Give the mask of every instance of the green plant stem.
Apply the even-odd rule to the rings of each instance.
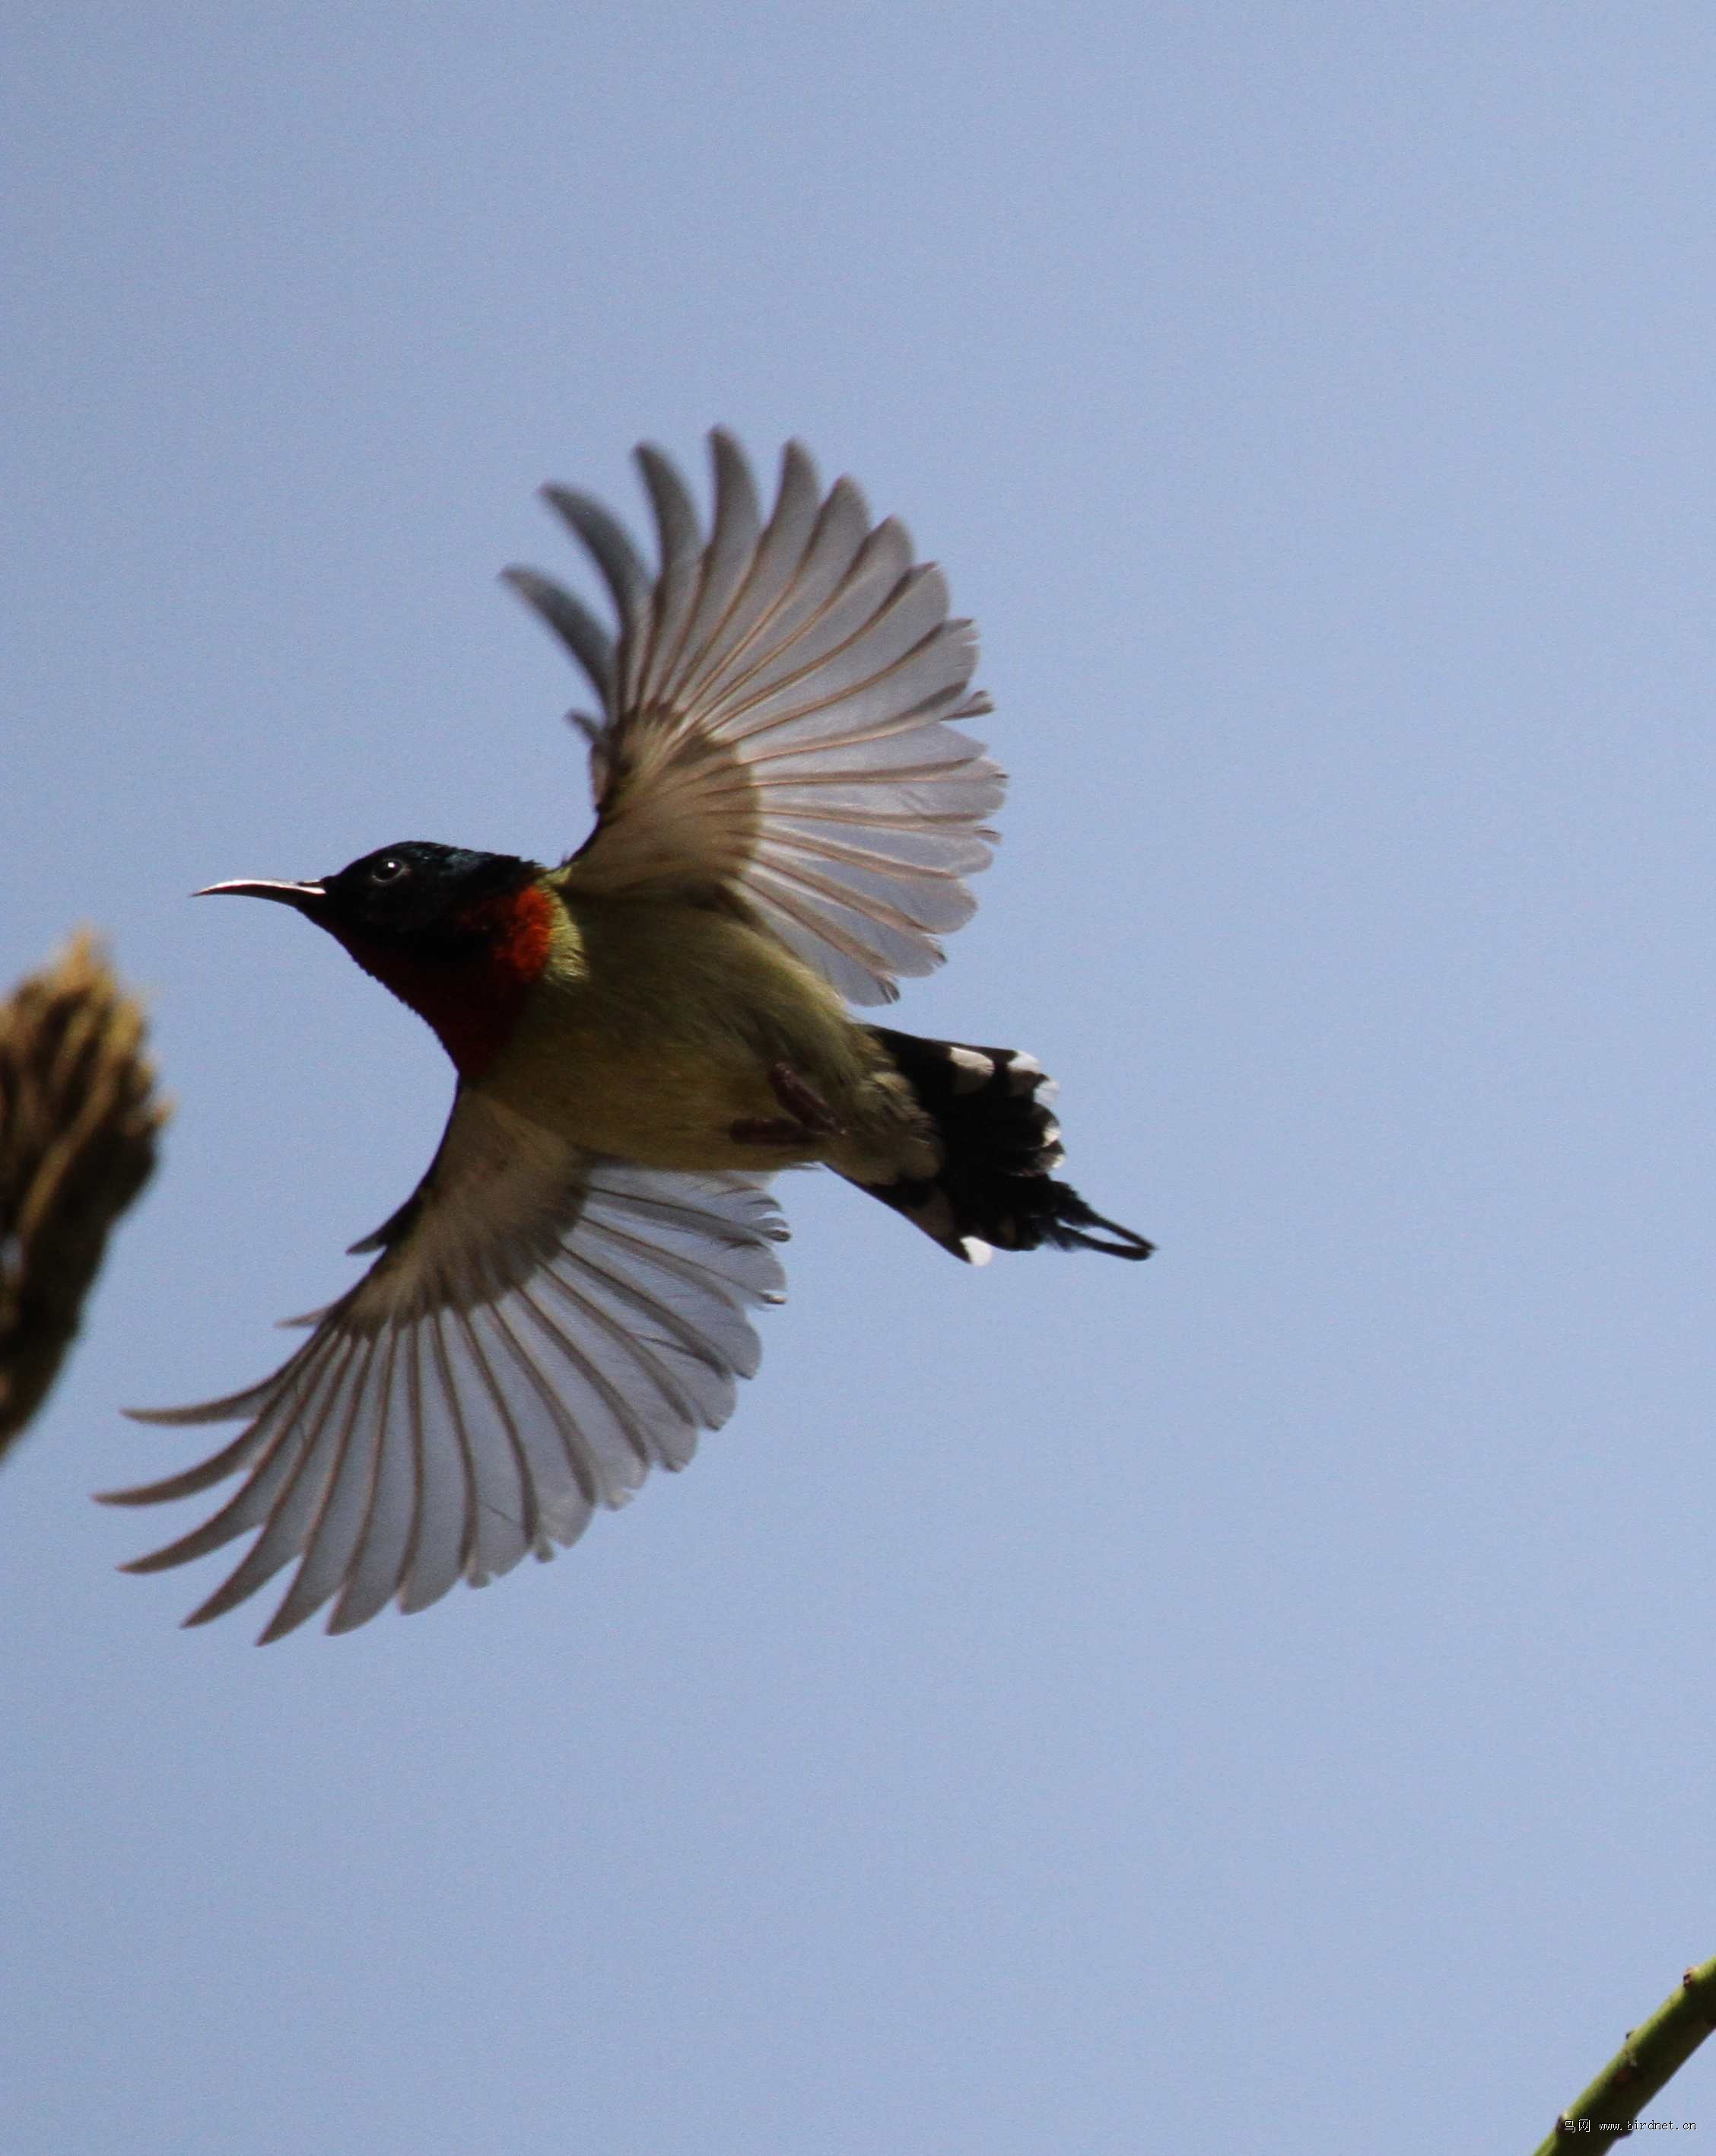
[[[1716,1958],[1686,1971],[1679,1987],[1643,2025],[1629,2032],[1621,2049],[1561,2115],[1534,2156],[1550,2156],[1573,2148],[1590,2149],[1626,2138],[1639,2115],[1716,2026]]]

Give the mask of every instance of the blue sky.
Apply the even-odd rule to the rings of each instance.
[[[1561,2104],[1716,1938],[1708,1825],[1716,1753],[1710,896],[1715,21],[1698,5],[730,8],[382,5],[14,10],[0,136],[10,367],[0,439],[8,561],[1,964],[16,976],[88,918],[147,995],[174,1120],[160,1178],[115,1246],[74,1363],[0,1483],[0,1853],[10,1968],[0,2009],[9,2155],[122,2146],[133,2156],[597,2149],[609,2156],[1534,2146]],[[626,453],[647,435],[690,463],[720,420],[766,459],[793,433],[907,522],[982,629],[990,741],[1014,783],[979,915],[899,1009],[909,1028],[1031,1048],[1058,1075],[1074,1179],[1161,1246],[1145,1269],[1044,1255],[968,1273],[831,1179],[789,1180],[791,1296],[730,1427],[557,1563],[334,1642],[312,1630],[259,1654],[249,1615],[180,1633],[198,1577],[120,1578],[158,1523],[90,1507],[87,1492],[182,1464],[192,1445],[116,1412],[228,1390],[271,1366],[276,1317],[326,1300],[429,1158],[449,1080],[429,1034],[285,910],[190,904],[218,876],[313,875],[412,835],[557,857],[586,828],[571,670],[494,572],[570,558],[530,490],[554,477],[642,510]],[[1715,2067],[1697,2060],[1656,2112],[1716,2125]]]

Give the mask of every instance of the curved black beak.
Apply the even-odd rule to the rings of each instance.
[[[292,906],[301,911],[312,912],[328,896],[324,884],[317,881],[296,882],[262,880],[231,880],[202,888],[192,895],[243,895],[273,900]]]

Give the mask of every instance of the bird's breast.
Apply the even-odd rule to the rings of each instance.
[[[733,916],[681,902],[580,897],[568,905],[542,972],[481,1082],[484,1091],[588,1148],[667,1168],[766,1169],[823,1157],[824,1143],[764,1152],[731,1136],[733,1124],[782,1115],[769,1074],[772,1065],[786,1060],[845,1118],[871,1081],[875,1062],[866,1035],[826,983],[767,936]]]

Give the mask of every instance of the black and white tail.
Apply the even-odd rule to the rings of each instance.
[[[1098,1214],[1069,1185],[1050,1173],[1063,1160],[1058,1127],[1048,1106],[1057,1088],[1033,1058],[1013,1050],[927,1040],[878,1027],[870,1029],[935,1124],[944,1152],[940,1168],[931,1176],[858,1185],[902,1214],[944,1248],[968,1262],[986,1263],[993,1249],[1084,1248],[1130,1260],[1144,1260],[1154,1247],[1146,1239]]]

